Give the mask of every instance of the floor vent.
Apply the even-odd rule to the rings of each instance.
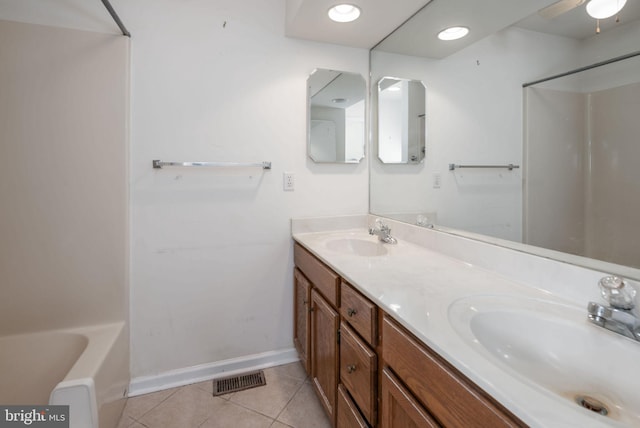
[[[216,396],[230,393],[244,390],[260,386],[266,385],[264,373],[261,369],[260,371],[257,371],[224,378],[222,378],[213,380],[213,396]]]

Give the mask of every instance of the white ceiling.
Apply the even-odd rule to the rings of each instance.
[[[319,106],[344,109],[363,100],[366,93],[366,86],[365,81],[361,74],[321,69],[314,71],[307,81],[312,106]],[[335,99],[342,99],[345,101],[336,103]]]
[[[286,32],[288,36],[361,48],[371,48],[375,46],[381,50],[424,57],[441,58],[451,54],[495,32],[512,25],[531,30],[580,39],[595,35],[595,20],[586,15],[585,4],[552,19],[543,18],[536,12],[558,1],[556,0],[348,0],[361,8],[362,14],[357,21],[350,23],[334,23],[327,17],[327,10],[338,0],[287,0],[286,19]],[[602,32],[612,27],[636,20],[640,17],[640,0],[629,0],[620,15],[621,21],[618,25],[613,18],[600,22]],[[470,35],[458,41],[442,42],[436,38],[437,31],[452,25],[463,25],[470,28]],[[411,17],[410,21],[394,32],[396,28]]]
[[[489,35],[505,28],[553,2],[554,0],[433,0],[412,19],[378,45],[378,49],[389,52],[433,58],[443,58]],[[471,30],[466,37],[453,41],[442,41],[437,38],[437,34],[443,29],[452,26],[466,26]]]
[[[581,40],[595,35],[596,27],[596,21],[587,15],[585,7],[586,3],[552,19],[546,19],[536,13],[516,24],[519,27],[545,33],[549,33]],[[640,0],[628,0],[625,6],[619,15],[620,22],[616,22],[616,18],[611,18],[600,21],[601,32],[604,32],[612,28],[640,19]]]
[[[553,19],[546,19],[537,15],[536,11],[556,2],[555,0],[347,0],[363,9],[361,17],[353,23],[336,23],[329,20],[327,14],[329,8],[340,0],[285,0],[285,32],[287,36],[366,49],[372,48],[409,18],[416,15],[408,24],[388,38],[380,45],[381,49],[437,58],[450,54],[490,34],[514,23],[523,28],[581,39],[593,36],[595,32],[595,21],[586,15],[584,4]],[[0,19],[118,34],[119,30],[100,0],[0,0]],[[434,34],[445,26],[453,24],[470,26],[471,34],[461,41],[444,43],[435,39]],[[602,32],[612,27],[640,19],[640,0],[629,0],[620,14],[621,23],[617,24],[613,18],[601,21]],[[126,10],[127,0],[110,0],[126,27],[127,21]]]
[[[417,11],[430,1],[428,0],[347,0],[344,2],[356,5],[361,8],[361,15],[359,19],[350,23],[338,23],[331,21],[328,17],[327,12],[331,6],[343,2],[339,0],[286,0],[286,27],[285,32],[287,36],[304,39],[368,49],[375,45]]]

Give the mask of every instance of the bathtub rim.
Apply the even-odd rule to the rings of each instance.
[[[127,368],[124,400],[129,386],[130,375],[128,364],[129,341],[128,324],[124,321],[114,322],[46,331],[42,333],[57,333],[82,335],[88,339],[87,346],[63,379],[51,390],[49,398],[49,405],[68,405],[73,403],[73,407],[70,411],[72,418],[71,427],[98,427],[101,419],[100,411],[109,401],[108,390],[113,386],[96,380],[103,377],[100,373],[105,370],[111,359],[119,357],[114,352],[122,352],[122,345],[126,346]]]

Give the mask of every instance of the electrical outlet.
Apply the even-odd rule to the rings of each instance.
[[[442,180],[441,174],[439,173],[434,173],[433,176],[433,187],[434,189],[438,189],[441,188]]]
[[[283,175],[283,189],[286,191],[293,191],[295,187],[294,173],[290,172],[284,172]]]

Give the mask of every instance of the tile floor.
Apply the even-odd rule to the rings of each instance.
[[[267,385],[216,397],[212,395],[213,388],[212,381],[194,384],[130,398],[128,401],[118,428],[271,428],[330,428],[331,424],[325,413],[309,379],[300,363],[293,363],[264,370]]]

